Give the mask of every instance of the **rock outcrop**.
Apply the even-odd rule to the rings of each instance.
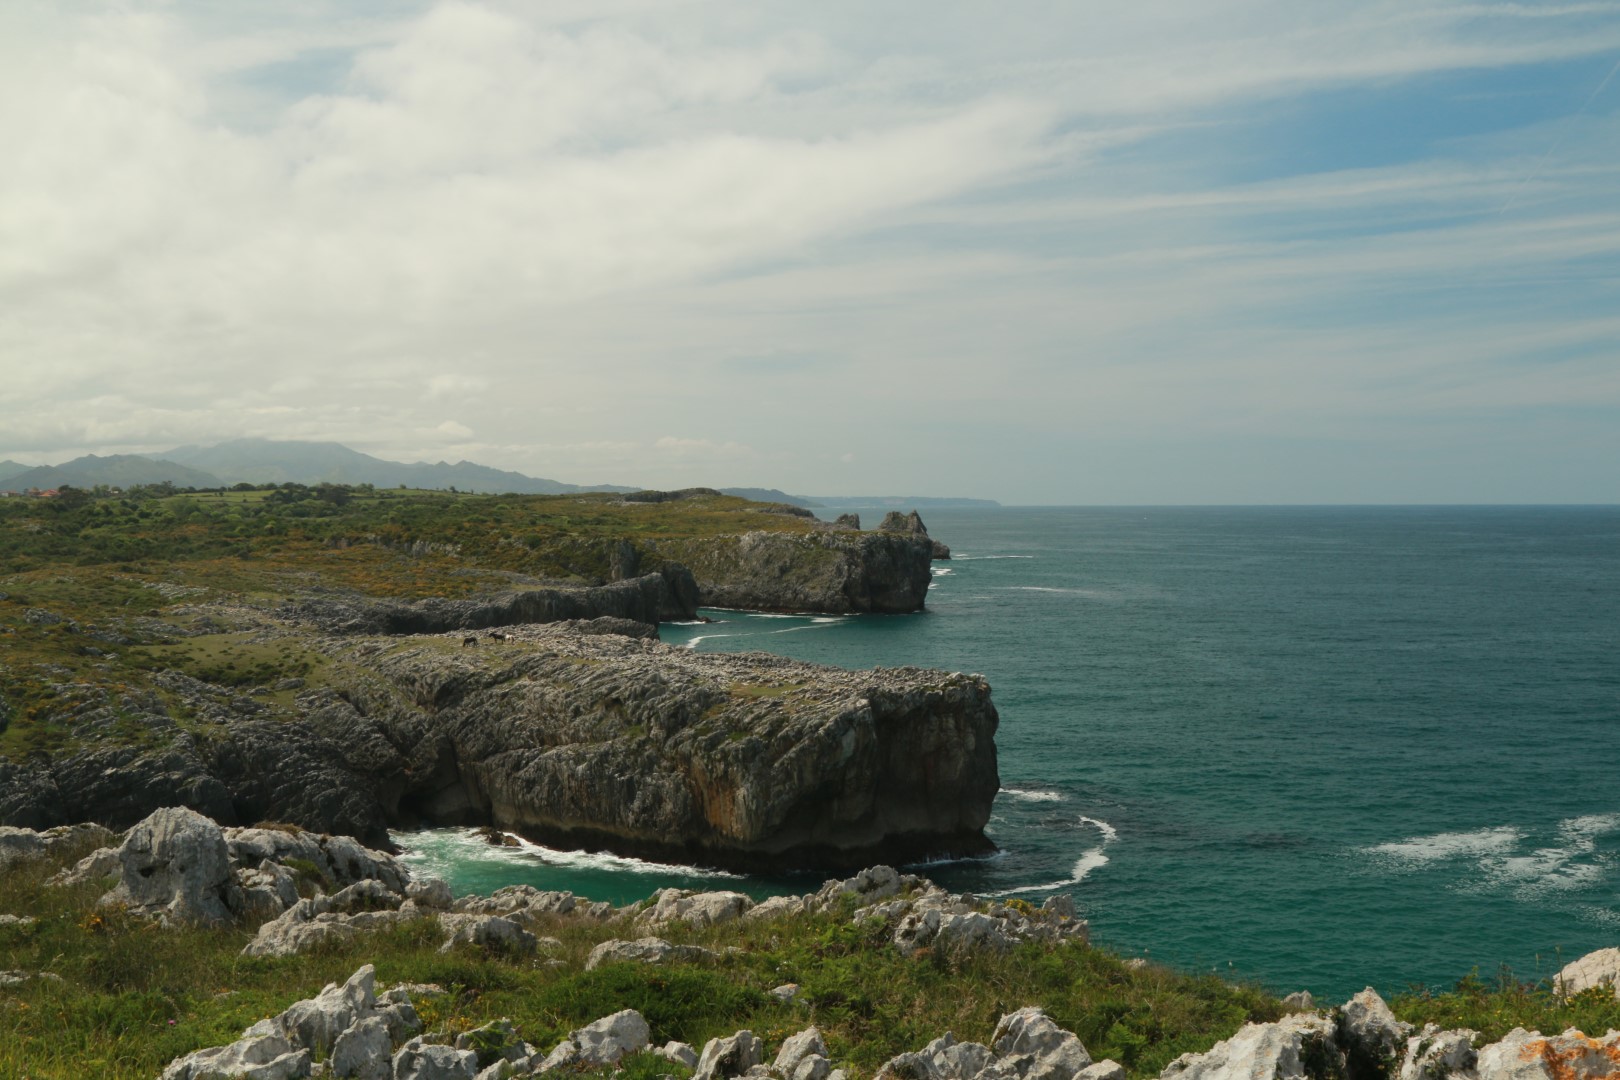
[[[1567,964],[1554,979],[1555,989],[1562,995],[1571,996],[1596,987],[1607,987],[1620,999],[1620,948],[1606,948],[1589,953]]]
[[[306,597],[285,606],[282,613],[295,620],[310,622],[328,633],[394,635],[478,631],[517,625],[611,618],[647,625],[674,619],[691,619],[696,613],[699,592],[690,572],[677,565],[668,565],[659,571],[597,586],[579,587],[535,587],[488,598],[460,600],[430,599],[413,602],[385,600],[354,595],[321,595]]]
[[[854,613],[905,613],[922,609],[931,578],[932,540],[909,532],[863,532],[828,526],[805,532],[751,532],[738,535],[659,543],[657,553],[692,570],[703,606],[777,612]]]
[[[851,672],[758,655],[700,654],[613,632],[620,625],[577,622],[510,628],[498,644],[464,649],[461,636],[320,636],[272,622],[265,635],[299,635],[348,676],[296,692],[297,719],[270,718],[258,700],[169,671],[158,677],[212,728],[205,738],[179,728],[155,700],[114,702],[105,709],[170,734],[166,745],[103,747],[44,763],[0,763],[0,818],[36,828],[89,818],[126,828],[162,806],[185,805],[229,826],[273,819],[386,847],[389,827],[490,823],[549,843],[721,866],[823,866],[834,869],[992,850],[982,831],[998,786],[994,742],[998,718],[984,680],[975,676],[909,669]]]

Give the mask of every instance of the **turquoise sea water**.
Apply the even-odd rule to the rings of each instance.
[[[1473,968],[1542,977],[1589,949],[1620,944],[1620,508],[1081,509],[933,511],[927,524],[959,557],[939,564],[925,614],[818,619],[709,612],[715,624],[664,627],[664,640],[706,651],[758,649],[846,667],[913,664],[984,673],[1003,717],[997,740],[1002,784],[990,830],[1003,853],[987,860],[932,866],[926,872],[952,889],[1042,896],[1065,890],[1092,922],[1093,939],[1134,955],[1340,997],[1364,986],[1446,985]],[[490,849],[453,830],[397,837],[419,862],[468,890],[521,881],[622,902],[669,883],[740,888],[757,894],[808,889],[815,882],[709,877],[599,856]]]

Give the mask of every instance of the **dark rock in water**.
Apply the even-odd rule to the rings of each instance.
[[[833,523],[833,528],[860,530],[861,526],[859,515],[854,513],[846,513],[838,516]]]
[[[515,838],[493,825],[481,827],[477,832],[478,836],[491,846],[504,847],[519,847],[519,843]]]
[[[932,558],[937,561],[946,561],[951,559],[951,551],[949,547],[942,542],[937,540],[931,540]]]
[[[897,511],[889,511],[878,528],[878,532],[912,536],[927,542],[930,546],[932,560],[948,560],[952,557],[949,547],[940,541],[931,539],[927,529],[918,513],[913,510],[908,516]]]

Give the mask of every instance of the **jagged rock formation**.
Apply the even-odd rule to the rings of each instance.
[[[933,560],[949,560],[951,556],[950,548],[940,541],[931,539],[919,513],[913,510],[908,516],[897,511],[889,511],[879,526],[879,532],[912,536],[926,541],[930,544]]]

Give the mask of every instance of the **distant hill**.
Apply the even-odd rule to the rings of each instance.
[[[9,483],[11,476],[28,471],[31,467],[11,460],[0,460],[0,490],[19,490]]]
[[[100,485],[124,488],[142,484],[172,483],[178,487],[221,487],[221,480],[215,475],[171,461],[132,455],[113,455],[102,457],[91,454],[58,465],[29,468],[0,482],[0,489],[22,491],[30,488],[49,489],[70,485],[81,488],[90,488]]]
[[[892,509],[961,508],[999,508],[1001,504],[995,500],[947,497],[896,496],[815,496],[804,505],[857,509]]]
[[[793,496],[776,489],[746,488],[718,488],[723,494],[748,499],[753,501],[782,503],[807,508],[816,508],[822,504],[799,496]]]
[[[639,488],[611,485],[574,485],[463,461],[455,463],[404,463],[385,460],[349,448],[338,443],[244,438],[210,446],[181,446],[163,456],[212,473],[228,483],[371,484],[378,487],[447,488],[480,493],[561,494],[585,491],[632,492]]]

